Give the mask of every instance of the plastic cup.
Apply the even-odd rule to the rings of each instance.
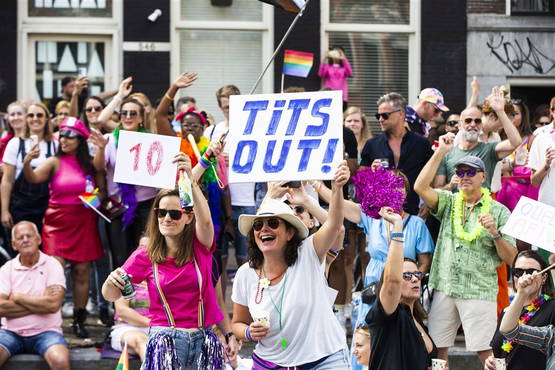
[[[495,366],[496,370],[506,370],[506,359],[504,358],[495,358]]]
[[[432,370],[440,370],[447,369],[447,361],[440,359],[432,359]]]
[[[255,311],[251,313],[254,322],[257,322],[264,326],[269,327],[270,325],[270,316],[269,312],[262,310],[258,310],[260,311]]]

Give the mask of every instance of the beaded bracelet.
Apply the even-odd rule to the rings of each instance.
[[[338,256],[339,252],[331,249],[327,251],[327,255],[333,258],[336,258]]]
[[[247,326],[245,330],[245,336],[248,341],[253,341],[252,337],[250,335],[249,330],[249,326]]]

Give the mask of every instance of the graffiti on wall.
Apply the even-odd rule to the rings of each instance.
[[[549,56],[532,42],[530,38],[526,37],[524,42],[515,39],[512,41],[505,41],[504,35],[490,35],[489,39],[486,43],[492,54],[512,73],[520,70],[525,66],[530,66],[537,74],[546,74],[555,69],[555,59]]]

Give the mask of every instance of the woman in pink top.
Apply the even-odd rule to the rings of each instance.
[[[177,355],[182,369],[190,369],[205,368],[197,365],[206,336],[212,337],[209,327],[222,321],[223,316],[217,305],[215,293],[211,278],[212,254],[214,250],[214,230],[207,202],[197,183],[193,181],[192,192],[194,204],[192,211],[181,206],[178,190],[161,190],[156,197],[147,225],[148,246],[140,246],[121,267],[112,272],[102,287],[102,292],[107,301],[115,301],[120,297],[124,282],[119,274],[126,273],[131,276],[131,282],[136,283],[146,280],[150,299],[150,324],[148,349],[156,345],[161,333],[170,336],[174,341]],[[185,170],[191,179],[199,179],[203,168],[199,164],[191,171],[190,159],[183,153],[178,153],[174,158],[180,170]],[[153,361],[147,348],[146,361],[142,368],[147,368],[146,362]],[[211,154],[212,146],[206,150]]]
[[[335,47],[328,51],[327,51],[321,64],[319,70],[318,74],[322,79],[324,89],[325,88],[333,90],[341,90],[343,93],[343,110],[345,111],[348,105],[348,78],[352,76],[353,74],[351,66],[343,50],[339,47]]]
[[[84,324],[86,320],[87,312],[85,308],[88,299],[90,262],[102,256],[103,252],[101,245],[97,227],[97,215],[91,208],[86,208],[78,196],[95,188],[95,173],[88,150],[87,140],[89,132],[83,122],[71,117],[63,120],[59,133],[60,143],[58,153],[54,156],[49,158],[35,169],[30,166],[31,160],[39,156],[39,148],[36,144],[24,158],[23,174],[29,183],[38,183],[49,181],[50,197],[48,207],[44,216],[42,236],[42,244],[44,252],[56,258],[64,267],[68,261],[72,267],[73,295],[74,306],[73,331],[78,337],[87,338],[88,334]]]

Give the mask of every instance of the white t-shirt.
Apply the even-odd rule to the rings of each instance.
[[[528,167],[538,172],[545,164],[545,153],[547,148],[551,147],[555,148],[555,128],[551,132],[547,131],[537,136],[532,145],[529,155]],[[553,161],[549,170],[545,176],[540,186],[538,201],[555,207],[555,161]]]
[[[230,193],[232,206],[236,206],[255,207],[255,182],[249,182],[247,183],[237,183],[229,184]],[[206,128],[203,135],[211,141],[219,139],[223,133],[227,131],[229,127],[222,121],[216,125]],[[224,156],[228,156],[228,151],[225,146],[223,152]]]
[[[313,245],[313,237],[311,236],[302,242],[298,250],[298,258],[295,264],[288,269],[283,279],[276,285],[264,290],[261,304],[255,304],[258,282],[258,276],[255,270],[246,263],[239,268],[235,277],[232,292],[232,302],[248,307],[251,314],[259,309],[270,313],[270,331],[268,336],[258,342],[255,348],[255,353],[263,359],[285,367],[290,366],[296,366],[317,360],[346,348],[346,341],[345,334],[334,314],[329,299],[328,287],[323,277],[324,269],[319,260]],[[282,306],[282,331],[279,327],[279,315],[271,299],[278,307]],[[283,349],[281,343],[282,338],[287,339],[287,347]],[[281,294],[283,283],[283,299]]]
[[[19,152],[20,142],[19,138],[14,138],[9,141],[4,154],[3,163],[5,163],[16,167],[15,179],[17,179],[23,168],[23,159]],[[40,153],[39,157],[31,161],[31,166],[35,168],[41,164],[47,159],[46,155],[48,152],[48,145],[50,145],[50,156],[54,156],[56,154],[58,146],[58,142],[54,141],[48,143],[43,140],[39,144]],[[32,140],[29,138],[24,140],[25,144],[25,153],[27,154],[31,150]]]
[[[537,137],[538,136],[541,134],[548,132],[549,132],[555,128],[555,121],[553,121],[553,122],[547,125],[545,125],[534,130],[533,135]]]

